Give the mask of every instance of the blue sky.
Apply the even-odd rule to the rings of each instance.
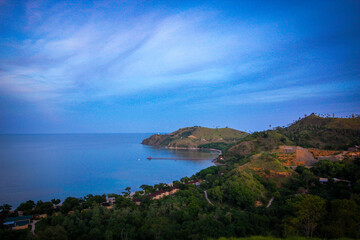
[[[281,126],[308,113],[335,113],[338,117],[360,112],[360,1],[151,1],[80,1],[76,4],[65,1],[22,1],[0,0],[0,133],[57,133],[110,132],[170,132],[181,127],[197,125],[210,127],[227,126],[242,130],[252,131],[266,129],[270,125]]]

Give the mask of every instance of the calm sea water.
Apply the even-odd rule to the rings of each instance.
[[[47,201],[53,198],[64,199],[69,196],[80,197],[90,194],[120,193],[129,185],[133,191],[138,190],[142,184],[152,185],[160,182],[168,183],[186,176],[190,176],[200,170],[212,165],[211,160],[216,156],[216,152],[209,152],[178,150],[171,150],[141,145],[141,141],[152,134],[45,134],[43,135],[0,135],[0,204],[8,203],[14,206],[29,199],[36,201],[40,200]],[[147,156],[158,157],[193,158],[203,160],[147,160]]]

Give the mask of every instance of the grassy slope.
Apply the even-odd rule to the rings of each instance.
[[[295,172],[289,168],[285,167],[277,158],[275,154],[271,154],[267,152],[258,154],[251,156],[248,163],[241,165],[232,171],[237,171],[239,175],[243,175],[244,173],[248,173],[252,175],[252,176],[257,175],[263,177],[266,181],[270,180],[274,180],[279,186],[283,183],[287,181],[287,177],[291,176]],[[262,186],[261,197],[265,195],[267,191]],[[280,174],[284,174],[290,174],[285,176]],[[260,184],[264,184],[263,182]]]
[[[167,147],[174,147],[195,148],[201,145],[212,143],[217,143],[221,142],[228,143],[236,142],[241,139],[248,135],[247,133],[233,129],[229,128],[220,128],[214,129],[202,127],[186,127],[178,130],[172,133],[164,135],[153,135],[149,138],[144,140],[143,144],[149,145],[153,145]]]
[[[265,207],[272,195],[268,188],[270,185],[279,186],[288,181],[288,177],[292,175],[294,172],[280,163],[275,154],[265,153],[261,153],[247,158],[248,161],[244,164],[236,164],[224,177],[224,182],[222,186],[209,189],[209,194],[210,198],[216,201],[216,192],[217,190],[222,192],[231,198],[230,203],[237,205],[242,204],[241,201],[237,202],[238,198],[232,199],[231,192],[235,191],[242,192],[239,194],[240,198],[245,198],[253,206],[255,205],[255,201],[260,201]],[[278,175],[286,172],[290,175]],[[222,203],[216,202],[217,205]]]
[[[263,154],[259,154],[252,156],[252,161],[247,165],[254,168],[261,168],[265,171],[268,170],[272,170],[278,172],[292,172],[292,170],[286,167],[278,160],[274,154],[264,153]]]
[[[236,145],[229,149],[227,153],[227,157],[235,157],[237,158],[249,156],[263,151],[270,151],[278,146],[283,145],[294,145],[294,143],[287,138],[287,137],[280,133],[276,131],[270,130],[272,131],[256,132],[239,141]]]
[[[360,144],[360,117],[352,118],[323,118],[313,114],[296,122],[288,128],[279,129],[279,132],[285,135],[297,145],[304,147],[310,147],[326,149],[346,149],[349,147]]]
[[[337,150],[346,149],[349,147],[360,144],[360,117],[352,118],[323,118],[313,114],[296,122],[290,126],[285,128],[280,128],[276,130],[271,130],[260,132],[256,132],[248,136],[229,149],[226,157],[234,157],[238,158],[247,156],[264,151],[269,151],[281,145],[295,145],[307,148],[335,149]]]

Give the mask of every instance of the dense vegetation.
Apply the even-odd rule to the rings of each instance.
[[[106,200],[106,195],[96,196],[89,195],[81,199],[68,197],[58,209],[50,208],[59,202],[55,199],[51,202],[37,202],[27,201],[17,208],[27,214],[46,213],[50,215],[36,224],[36,236],[31,235],[28,230],[16,231],[0,230],[0,239],[219,239],[233,239],[238,238],[268,240],[278,238],[314,237],[319,238],[360,238],[360,158],[346,158],[341,161],[320,160],[310,168],[300,166],[293,170],[282,165],[275,153],[271,151],[275,146],[294,144],[299,138],[290,136],[291,128],[254,133],[241,140],[228,151],[225,165],[209,167],[190,177],[185,177],[179,181],[174,181],[173,186],[179,188],[178,192],[158,200],[151,200],[151,194],[158,191],[166,191],[172,188],[163,183],[153,186],[143,185],[131,200],[129,187],[121,195],[113,194],[108,196],[117,198],[113,209],[108,209],[101,204]],[[203,179],[200,185],[186,184],[198,179]],[[3,206],[3,215],[9,214],[9,206]],[[328,179],[323,183],[319,182],[319,177]],[[301,130],[313,127],[303,125]],[[211,203],[204,197],[206,192]],[[270,237],[247,237],[260,235]],[[227,143],[223,145],[224,149],[228,148]],[[141,204],[136,205],[135,200]],[[337,142],[336,147],[341,145]]]

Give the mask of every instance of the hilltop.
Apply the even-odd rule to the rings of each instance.
[[[279,147],[280,146],[299,146],[305,148],[313,148],[333,150],[343,150],[360,144],[360,117],[344,118],[326,117],[322,117],[312,114],[296,121],[289,126],[283,128],[279,127],[274,130],[269,130],[261,132],[256,132],[242,139],[228,150],[227,157],[236,157],[236,158],[249,156],[264,151],[270,151]]]
[[[293,145],[295,144],[284,135],[276,131],[271,130],[267,131],[261,132],[256,132],[246,137],[241,140],[235,145],[230,148],[227,153],[227,157],[233,157],[238,158],[245,157],[264,151],[270,151],[279,146],[284,145]]]
[[[279,128],[278,132],[286,136],[297,145],[303,147],[308,148],[310,147],[323,149],[344,150],[355,145],[360,145],[360,117],[344,118],[326,117],[322,117],[312,114],[297,121],[288,127],[286,128]]]
[[[238,141],[249,135],[248,133],[229,128],[218,128],[214,129],[210,128],[195,126],[197,127],[190,127],[182,128],[176,131],[169,134],[157,134],[153,135],[148,138],[143,140],[142,144],[149,145],[165,147],[174,148],[203,148],[207,146],[211,149],[211,146],[217,146],[221,144],[234,144]]]

